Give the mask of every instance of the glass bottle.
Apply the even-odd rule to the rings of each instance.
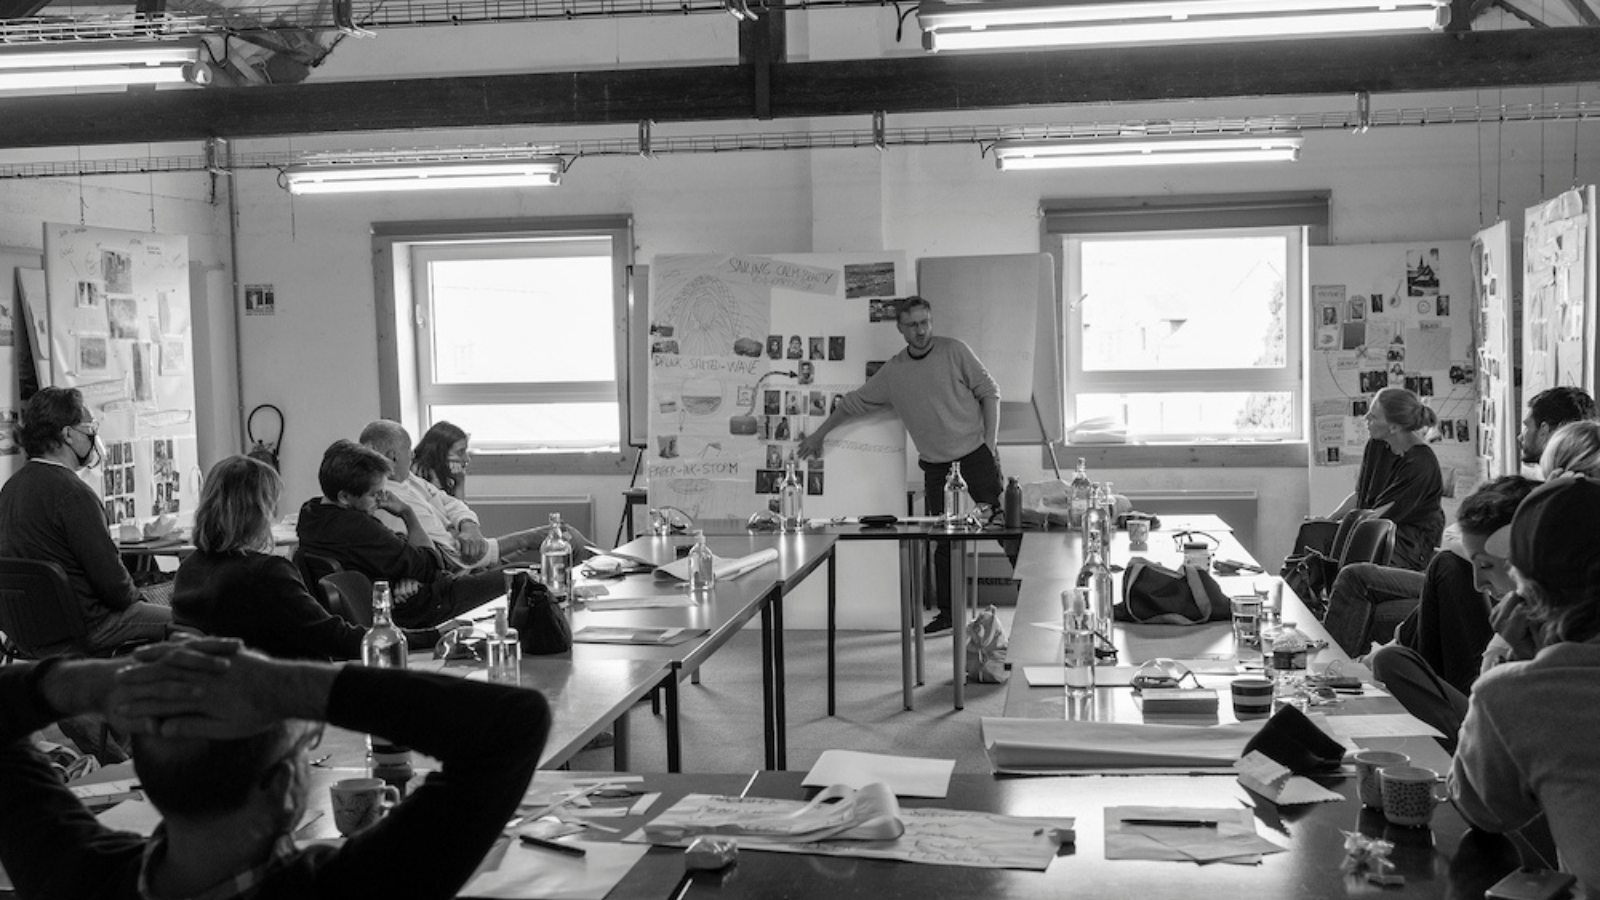
[[[1068,525],[1072,528],[1081,528],[1091,497],[1091,482],[1087,474],[1085,458],[1079,458],[1073,478],[1069,486],[1069,504]]]
[[[956,531],[964,528],[970,512],[968,505],[967,485],[961,473],[959,463],[952,463],[948,472],[944,487],[945,531]]]
[[[550,530],[541,546],[541,568],[542,580],[556,602],[563,602],[569,598],[572,584],[571,571],[572,547],[566,537],[560,514],[550,513]]]
[[[706,543],[703,531],[696,531],[695,542],[689,553],[688,582],[691,596],[696,599],[705,599],[709,597],[715,583],[714,556]]]
[[[1114,582],[1102,548],[1092,544],[1085,547],[1086,560],[1078,575],[1077,587],[1087,591],[1085,598],[1092,621],[1092,629],[1109,643],[1112,637],[1111,632],[1115,594]]]
[[[1082,525],[1086,558],[1090,545],[1099,546],[1103,553],[1109,548],[1103,541],[1108,533],[1105,527],[1105,517],[1106,513],[1102,490],[1099,485],[1092,485],[1089,502],[1085,509]]]
[[[507,617],[508,611],[502,607],[495,611],[494,632],[488,643],[488,678],[490,682],[515,685],[520,684],[521,645],[518,630],[509,626]]]
[[[1103,550],[1109,555],[1113,535],[1116,531],[1117,515],[1117,506],[1112,482],[1108,481],[1103,484],[1103,516],[1101,522],[1101,542]]]
[[[803,508],[804,488],[798,473],[798,461],[792,452],[786,460],[783,479],[779,492],[779,510],[782,521],[783,532],[796,533],[803,531],[805,520]]]
[[[373,623],[362,639],[362,661],[364,665],[379,668],[405,669],[407,662],[407,647],[405,635],[392,621],[392,594],[388,581],[376,581],[374,585],[372,602],[373,612]],[[406,785],[414,774],[410,749],[373,733],[368,739],[372,764],[371,773],[404,793]]]
[[[1062,592],[1063,615],[1065,684],[1069,696],[1086,696],[1091,695],[1095,684],[1095,634],[1093,628],[1093,615],[1088,604],[1087,591],[1081,587]]]

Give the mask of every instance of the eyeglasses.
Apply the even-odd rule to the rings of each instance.
[[[1220,541],[1212,535],[1202,531],[1179,531],[1172,536],[1177,550],[1184,550],[1186,544],[1191,543],[1209,542],[1210,547],[1214,549],[1220,545]]]
[[[78,423],[68,427],[91,439],[96,438],[98,431],[98,423],[92,420]]]

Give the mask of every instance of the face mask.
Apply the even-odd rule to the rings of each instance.
[[[85,453],[79,454],[74,450],[75,463],[79,469],[87,468],[91,469],[99,467],[105,458],[104,447],[96,434],[91,440],[90,447]]]

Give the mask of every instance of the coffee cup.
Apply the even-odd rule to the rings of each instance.
[[[1241,720],[1264,718],[1270,714],[1274,689],[1273,682],[1265,678],[1250,676],[1235,679],[1231,684],[1233,708],[1235,717]]]
[[[1429,823],[1435,805],[1443,799],[1434,793],[1440,777],[1431,769],[1416,766],[1402,765],[1379,769],[1382,805],[1385,818],[1392,824],[1407,827],[1421,827]]]
[[[374,824],[391,808],[399,802],[399,790],[378,778],[357,778],[338,781],[329,787],[335,826],[341,835],[350,836]]]
[[[1384,806],[1379,772],[1386,767],[1408,766],[1410,760],[1408,755],[1397,751],[1377,750],[1364,750],[1354,755],[1358,781],[1358,793],[1361,804],[1366,807],[1380,809]]]
[[[1150,521],[1141,517],[1129,517],[1126,526],[1131,549],[1136,550],[1147,550],[1150,533]]]

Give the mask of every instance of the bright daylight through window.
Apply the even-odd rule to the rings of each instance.
[[[1299,323],[1303,229],[1291,227],[1206,231],[1073,236],[1063,240],[1067,314],[1068,422],[1104,417],[1127,426],[1130,437],[1163,440],[1239,440],[1288,439],[1301,437]]]
[[[616,339],[620,291],[613,236],[601,234],[471,243],[419,244],[412,247],[413,290],[418,307],[416,339],[419,397],[425,423],[449,420],[470,433],[476,451],[616,449],[620,443]]]

